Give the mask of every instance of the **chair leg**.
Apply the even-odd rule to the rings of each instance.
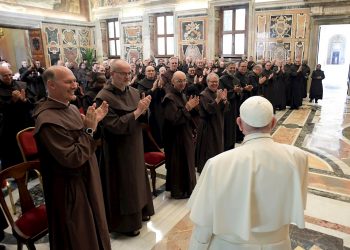
[[[156,196],[157,196],[156,189],[156,174],[155,169],[150,169],[152,183],[152,187],[153,195]]]
[[[17,250],[22,250],[23,248],[23,243],[18,240],[17,241]]]
[[[13,212],[14,215],[16,215],[16,209],[12,193],[12,190],[9,183],[7,184],[7,188],[9,196],[10,202]]]
[[[29,242],[25,245],[27,245],[28,250],[36,250],[36,248],[34,244],[34,242]]]

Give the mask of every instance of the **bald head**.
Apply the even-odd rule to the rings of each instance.
[[[112,84],[118,88],[122,90],[124,90],[126,86],[130,83],[131,73],[131,69],[130,65],[126,61],[119,59],[115,59],[110,62],[110,69],[112,80]]]
[[[10,85],[12,81],[12,72],[8,67],[4,66],[0,66],[0,80],[5,84]]]
[[[71,70],[63,66],[50,66],[43,74],[43,79],[46,85],[49,97],[50,97],[56,100],[64,103],[68,103],[77,97],[73,94],[77,88],[77,84],[76,79]]]
[[[151,80],[155,78],[156,72],[155,74],[155,70],[153,66],[147,66],[145,70],[145,72],[146,78]]]
[[[179,91],[179,92],[183,91],[183,90],[186,86],[186,74],[181,71],[176,71],[173,75],[172,79],[171,81],[175,89]]]

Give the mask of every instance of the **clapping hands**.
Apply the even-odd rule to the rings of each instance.
[[[189,111],[191,110],[199,104],[199,96],[190,96],[190,97],[185,106],[185,108]]]
[[[96,109],[96,103],[95,103],[87,109],[86,115],[81,115],[84,125],[86,128],[90,128],[94,131],[96,130],[97,126],[98,123],[105,117],[108,112],[108,105],[106,101],[103,101],[99,108]]]
[[[216,102],[219,103],[221,101],[223,101],[225,104],[227,100],[227,89],[221,90],[223,89],[219,89],[218,91],[217,89],[217,93]]]
[[[138,104],[137,108],[134,112],[135,120],[142,114],[147,111],[148,108],[151,102],[151,96],[149,95],[145,97],[145,93],[142,93],[142,97]]]
[[[14,90],[12,93],[12,100],[15,102],[17,102],[18,100],[22,100],[20,101],[24,102],[26,101],[26,97],[25,90],[23,89],[19,90]]]

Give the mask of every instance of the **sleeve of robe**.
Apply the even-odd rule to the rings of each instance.
[[[175,102],[169,99],[166,99],[163,107],[164,107],[164,115],[165,119],[171,121],[172,125],[176,126],[179,125],[187,123],[191,118],[191,114],[187,110],[185,107],[178,107],[175,103]]]
[[[132,111],[121,116],[120,116],[110,107],[109,106],[109,110],[102,122],[103,123],[103,127],[113,134],[129,134],[133,133],[134,129],[135,129],[138,122],[135,118],[133,111]],[[102,102],[100,99],[96,99],[97,106],[100,106]]]
[[[205,111],[206,112],[211,115],[217,113],[220,109],[221,102],[217,103],[215,100],[211,100],[205,96],[201,95],[200,98],[200,104]]]
[[[227,89],[227,99],[230,100],[236,99],[236,93],[235,93],[233,88],[230,88],[230,86],[226,86],[225,81],[222,79],[220,79],[219,84],[219,88],[222,89]]]
[[[89,160],[94,153],[96,149],[96,143],[93,138],[89,135],[82,131],[78,139],[79,140],[75,140],[67,130],[60,126],[56,125],[48,124],[44,125],[40,128],[39,138],[40,140],[50,153],[55,159],[61,165],[68,168],[77,168],[83,165],[87,161]]]
[[[311,77],[313,79],[317,79],[317,76],[315,75],[315,71],[313,71]]]
[[[153,99],[153,91],[150,89],[145,88],[143,85],[139,84],[138,84],[137,88],[139,91],[141,96],[143,92],[145,95],[146,96],[151,95]]]
[[[222,100],[222,102],[220,102],[221,108],[223,111],[223,112],[227,112],[230,108],[230,104],[227,100],[225,104]]]

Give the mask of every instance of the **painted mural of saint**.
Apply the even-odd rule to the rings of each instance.
[[[196,45],[188,45],[186,49],[185,50],[184,55],[185,53],[185,57],[193,57],[191,58],[195,60],[198,59],[202,59],[202,54],[198,46]]]

